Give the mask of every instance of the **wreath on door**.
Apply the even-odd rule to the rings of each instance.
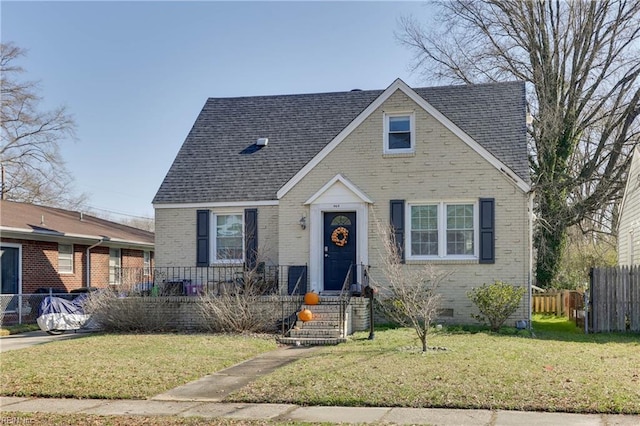
[[[345,227],[340,226],[333,231],[331,235],[331,241],[337,246],[344,247],[347,243],[347,239],[349,232]]]

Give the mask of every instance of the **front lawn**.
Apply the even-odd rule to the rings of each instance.
[[[554,324],[536,330],[536,338],[480,332],[435,332],[428,345],[447,349],[422,353],[416,350],[419,344],[411,329],[377,331],[375,341],[366,341],[367,333],[357,333],[351,343],[323,349],[296,363],[287,366],[231,395],[229,399],[235,401],[285,403],[308,405],[439,407],[519,410],[556,411],[587,413],[640,413],[640,336],[606,335],[584,335],[566,331]]]
[[[2,353],[2,368],[0,375],[2,386],[0,394],[6,396],[58,397],[113,399],[143,399],[163,392],[276,348],[273,338],[260,338],[240,336],[195,334],[101,334],[40,345],[25,349]]]
[[[417,350],[418,342],[412,330],[404,329],[377,330],[375,341],[367,340],[368,333],[357,333],[348,343],[321,348],[303,359],[283,367],[229,396],[227,401],[283,403],[311,405],[439,407],[556,411],[591,413],[640,413],[640,335],[582,335],[560,321],[548,319],[534,324],[535,338],[529,338],[525,332],[496,334],[485,331],[452,328],[435,332],[429,340],[429,346],[440,348],[423,354]],[[148,398],[276,347],[272,339],[238,336],[160,334],[156,335],[96,335],[2,353],[2,395],[89,398]]]

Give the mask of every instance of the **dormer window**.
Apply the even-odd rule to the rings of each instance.
[[[388,154],[399,153],[413,153],[415,150],[415,138],[414,117],[414,113],[387,113],[384,117],[384,153]]]

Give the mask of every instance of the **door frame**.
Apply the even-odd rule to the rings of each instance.
[[[356,251],[356,259],[358,263],[368,265],[368,204],[363,202],[359,203],[350,202],[348,203],[325,203],[311,204],[310,209],[310,257],[309,261],[310,279],[311,290],[317,292],[324,291],[324,212],[356,212],[356,228],[357,232]],[[358,268],[358,282],[362,282],[362,268]]]
[[[0,247],[14,248],[18,248],[18,272],[17,276],[18,276],[17,294],[22,296],[22,289],[23,285],[22,280],[22,274],[23,270],[22,265],[22,244],[0,242]],[[6,311],[9,312],[16,312],[14,311]]]

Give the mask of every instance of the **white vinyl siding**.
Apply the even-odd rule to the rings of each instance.
[[[69,274],[74,272],[73,264],[73,244],[58,244],[58,273]]]

